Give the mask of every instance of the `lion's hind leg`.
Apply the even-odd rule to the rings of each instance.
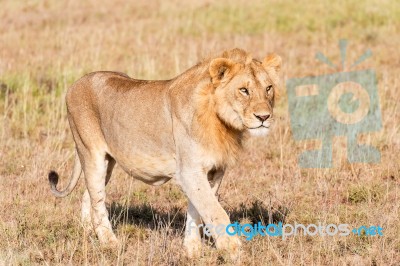
[[[88,189],[86,189],[83,195],[82,201],[81,218],[82,223],[85,230],[86,230],[90,233],[95,231],[94,230],[92,220],[90,197]],[[114,167],[116,162],[112,157],[108,156],[107,155],[108,163],[106,177],[105,181],[105,185],[107,185],[109,181]]]
[[[114,246],[118,245],[118,241],[114,233],[113,234],[111,223],[109,219],[105,203],[106,195],[105,187],[110,178],[113,167],[115,164],[115,160],[104,153],[96,152],[98,153],[90,152],[82,155],[84,159],[83,169],[85,177],[87,189],[84,194],[82,205],[82,217],[87,223],[89,212],[90,214],[93,227],[100,242],[104,245]]]

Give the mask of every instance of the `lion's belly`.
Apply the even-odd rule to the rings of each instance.
[[[176,163],[173,155],[169,156],[165,154],[150,155],[136,154],[137,155],[129,156],[130,160],[122,159],[119,160],[118,156],[114,156],[116,160],[123,170],[133,177],[142,181],[148,184],[155,185],[161,185],[168,181],[175,176],[176,168]]]

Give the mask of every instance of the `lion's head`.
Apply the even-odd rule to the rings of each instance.
[[[281,58],[275,54],[271,54],[265,57],[262,62],[254,59],[249,54],[239,49],[235,49],[224,53],[221,57],[211,60],[209,67],[209,71],[214,89],[214,96],[215,109],[219,118],[234,129],[241,131],[247,130],[253,135],[263,135],[267,134],[274,119],[273,112],[274,102],[279,84],[278,74],[281,67]]]

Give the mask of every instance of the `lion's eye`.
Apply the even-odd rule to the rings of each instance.
[[[249,95],[249,93],[248,89],[243,87],[244,88],[241,88],[239,89],[241,93],[245,95]]]
[[[269,94],[273,86],[271,85],[270,85],[266,87],[266,92]]]

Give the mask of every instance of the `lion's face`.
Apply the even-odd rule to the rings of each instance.
[[[217,113],[221,120],[238,130],[242,131],[247,130],[253,135],[264,135],[269,132],[269,128],[274,120],[273,114],[274,100],[278,84],[278,80],[277,73],[280,67],[280,57],[273,55],[266,58],[263,63],[253,60],[246,64],[235,63],[227,59],[217,61],[220,67],[219,76],[214,76],[213,81],[216,86],[215,90],[216,108]],[[221,64],[223,72],[221,74]]]

